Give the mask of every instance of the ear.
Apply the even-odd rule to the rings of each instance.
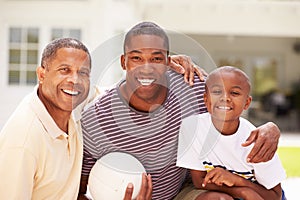
[[[203,93],[204,104],[205,102],[205,104],[207,108],[208,95],[206,91]]]
[[[207,111],[211,113],[211,105],[210,107],[208,100],[209,102],[208,97],[209,99],[209,94],[206,90],[203,95],[204,102],[207,109]]]
[[[246,103],[244,107],[244,110],[247,110],[249,107],[252,101],[252,96],[248,96],[247,101],[246,99]]]
[[[121,66],[123,70],[126,70],[125,59],[125,55],[123,55],[125,54],[121,55],[120,60]]]
[[[37,67],[36,71],[38,79],[40,84],[42,83],[45,77],[45,68],[41,66],[40,66],[38,67]]]
[[[171,56],[168,55],[167,58],[167,67],[170,68],[169,65],[171,61]]]

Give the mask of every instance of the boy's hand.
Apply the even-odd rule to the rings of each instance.
[[[218,167],[216,167],[207,173],[203,181],[202,187],[205,187],[208,183],[212,183],[218,186],[222,186],[223,184],[229,186],[227,187],[231,187],[235,185],[236,181],[237,175],[235,175],[228,171],[222,168]]]

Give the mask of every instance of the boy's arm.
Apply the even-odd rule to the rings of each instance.
[[[207,173],[205,172],[207,171],[191,170],[191,172],[193,183],[196,188],[201,189],[215,191],[226,193],[234,198],[241,198],[245,200],[263,200],[263,198],[261,196],[251,189],[246,187],[235,187],[237,186],[230,187],[224,184],[221,186],[218,185],[214,183],[210,182],[204,185],[203,186],[203,182]]]
[[[262,185],[254,183],[242,177],[232,173],[224,169],[220,168],[214,168],[214,169],[207,173],[204,179],[203,184],[205,185],[210,182],[215,184],[221,187],[224,183],[226,186],[233,187],[246,187],[251,189],[260,195],[263,199],[268,200],[268,199],[272,200],[281,199],[281,188],[280,184],[279,184],[273,188],[269,189],[269,190],[262,186]]]
[[[236,198],[251,199],[262,199],[269,200],[281,199],[281,188],[280,184],[273,188],[269,190],[258,184],[252,182],[221,168],[216,168],[207,173],[204,171],[191,170],[192,179],[195,187],[202,189],[219,191],[224,192]]]

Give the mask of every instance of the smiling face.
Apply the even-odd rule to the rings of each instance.
[[[167,69],[167,65],[169,61],[168,53],[164,45],[164,41],[161,37],[154,35],[137,35],[132,37],[125,47],[125,53],[121,57],[121,64],[123,69],[126,70],[126,78],[125,89],[127,97],[132,105],[142,102],[148,104],[157,104],[163,102],[165,98],[167,91],[167,83],[165,73]]]
[[[48,111],[52,116],[61,114],[62,112],[70,114],[74,108],[76,108],[87,96],[89,91],[90,77],[90,59],[86,52],[82,50],[74,48],[61,48],[56,51],[55,57],[48,61],[44,67],[38,67],[37,72],[39,80],[39,87],[38,92],[39,97],[46,107]]]
[[[218,70],[211,74],[209,76],[206,82],[206,92],[204,96],[204,100],[208,110],[212,117],[213,122],[234,123],[235,126],[238,126],[239,122],[239,118],[243,111],[247,109],[251,102],[251,96],[249,96],[250,88],[249,80],[247,78],[244,74],[236,69],[230,68],[230,70],[222,68],[222,70]]]

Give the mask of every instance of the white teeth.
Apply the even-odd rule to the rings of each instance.
[[[79,92],[78,91],[68,90],[66,89],[62,91],[64,91],[64,92],[70,95],[75,96],[79,94]]]
[[[230,107],[222,106],[218,106],[219,109],[228,110],[232,109]]]
[[[138,81],[142,84],[140,85],[147,86],[148,86],[154,82],[154,79],[138,79]]]

